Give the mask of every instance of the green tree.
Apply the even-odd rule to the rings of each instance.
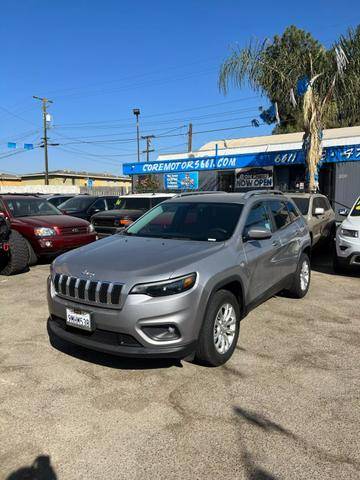
[[[321,133],[323,128],[330,128],[360,124],[360,25],[355,29],[351,29],[336,42],[331,48],[327,49],[308,33],[290,25],[281,36],[276,35],[272,40],[250,42],[245,48],[233,47],[229,56],[222,64],[219,76],[219,89],[226,94],[230,86],[241,88],[246,84],[268,98],[273,103],[277,103],[281,123],[274,128],[274,133],[285,133],[305,130],[304,145],[306,149],[307,164],[310,176],[309,189],[314,191],[317,166],[321,156]],[[297,82],[304,77],[308,79],[310,86],[302,97],[297,92]],[[343,61],[339,63],[339,46],[341,55]]]

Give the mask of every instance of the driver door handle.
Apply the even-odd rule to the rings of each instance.
[[[275,248],[276,247],[280,246],[280,242],[275,240],[273,242],[272,240],[272,244]]]

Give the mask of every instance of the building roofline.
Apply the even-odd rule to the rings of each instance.
[[[49,171],[48,173],[49,177],[59,177],[78,178],[82,178],[87,177],[95,179],[116,180],[131,181],[130,177],[122,175],[117,175],[107,174],[88,172],[78,172],[67,170],[58,170],[54,171]],[[19,175],[19,178],[24,179],[36,177],[44,177],[46,172],[35,172],[33,173],[27,173]]]

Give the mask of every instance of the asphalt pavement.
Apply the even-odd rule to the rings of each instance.
[[[359,366],[360,332],[360,277],[335,276],[327,264],[320,261],[313,272],[310,292],[306,298],[298,300],[278,296],[259,307],[242,321],[240,338],[234,355],[228,364],[219,368],[200,367],[186,362],[130,360],[107,356],[63,344],[50,345],[47,330],[46,279],[49,265],[40,265],[19,276],[0,279],[0,480],[159,479],[246,479],[250,480],[343,479],[360,479],[360,385]]]

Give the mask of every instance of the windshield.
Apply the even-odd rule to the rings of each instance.
[[[14,217],[44,216],[47,215],[60,215],[62,214],[57,208],[50,204],[47,200],[38,198],[12,198],[6,200],[8,207]]]
[[[69,199],[59,205],[59,208],[68,211],[78,211],[85,210],[94,202],[95,198],[90,196],[78,196]]]
[[[243,206],[239,204],[221,203],[183,203],[167,202],[159,205],[150,211],[126,230],[125,234],[144,237],[184,239],[203,241],[225,241],[231,237],[237,224],[242,211]]]
[[[355,203],[350,215],[350,216],[355,217],[360,216],[360,196]]]
[[[306,215],[308,214],[309,206],[309,198],[291,197],[302,214],[302,215]]]
[[[135,209],[133,210],[140,209],[140,210],[144,209],[148,210],[150,207],[150,199],[148,198],[127,198],[121,197],[123,198],[118,198],[113,208],[116,209],[129,209],[127,210]]]

